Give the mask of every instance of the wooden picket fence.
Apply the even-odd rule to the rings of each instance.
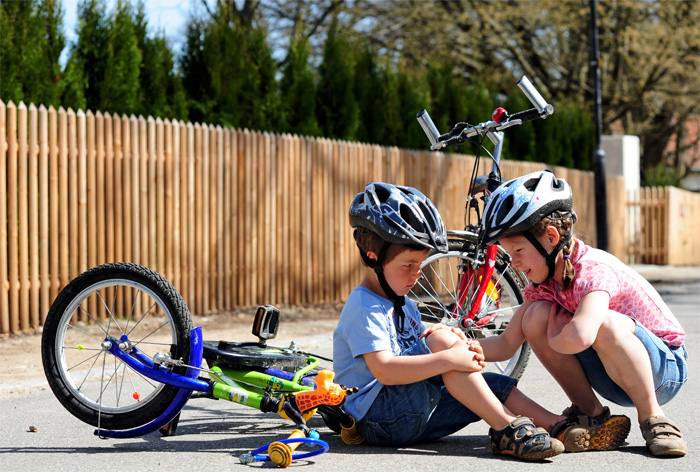
[[[472,156],[415,151],[358,143],[255,132],[176,121],[49,108],[0,103],[0,333],[28,331],[41,326],[57,293],[75,276],[93,266],[114,261],[130,261],[150,267],[165,276],[179,290],[194,315],[229,311],[261,304],[310,304],[343,300],[362,276],[362,268],[347,220],[347,210],[354,196],[371,180],[416,186],[432,198],[450,228],[463,229],[465,196],[474,161]],[[575,207],[579,215],[577,234],[595,245],[593,173],[554,167],[555,174],[570,181],[576,196]],[[502,162],[503,177],[511,178],[546,167],[540,163]],[[608,187],[619,194],[624,182],[612,178]],[[611,223],[619,225],[625,218],[613,217]],[[485,161],[479,173],[487,173],[489,166]],[[613,199],[611,210],[621,203]]]
[[[666,265],[700,265],[700,247],[698,235],[700,231],[700,194],[682,190],[674,187],[650,187],[628,192],[627,201],[627,259],[629,263]]]

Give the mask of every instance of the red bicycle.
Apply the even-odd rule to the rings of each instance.
[[[462,329],[468,337],[477,339],[501,334],[523,301],[522,289],[527,283],[526,277],[510,265],[510,256],[499,246],[482,244],[479,237],[481,222],[480,201],[484,204],[503,180],[499,165],[505,129],[553,114],[553,106],[548,104],[527,78],[523,76],[517,84],[535,107],[510,115],[501,106],[494,111],[490,120],[476,125],[457,123],[448,134],[440,135],[426,110],[421,110],[416,117],[431,142],[431,150],[438,150],[448,146],[471,142],[477,145],[476,160],[470,181],[465,211],[465,226],[462,231],[448,230],[448,253],[432,253],[423,264],[421,277],[410,296],[417,303],[424,322],[444,324]],[[509,361],[488,363],[486,370],[520,378],[528,362],[530,350],[526,341]],[[494,163],[489,175],[476,175],[483,150]],[[494,153],[489,152],[482,144],[487,137],[495,144]]]

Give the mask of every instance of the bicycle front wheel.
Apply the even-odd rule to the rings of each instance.
[[[105,343],[110,337],[125,340],[152,359],[156,353],[169,353],[173,359],[189,359],[189,338],[192,327],[191,315],[182,297],[166,279],[150,269],[132,263],[112,263],[96,267],[78,276],[63,289],[54,302],[47,317],[42,337],[42,359],[47,380],[56,397],[67,410],[84,422],[105,430],[124,430],[144,425],[157,418],[169,406],[179,389],[143,377],[110,353]],[[176,372],[184,374],[184,368],[176,368]]]
[[[476,236],[468,233],[465,239],[449,240],[448,252],[431,254],[421,266],[422,275],[409,296],[417,303],[422,319],[426,323],[443,323],[449,326],[458,326],[470,337],[477,339],[501,334],[523,301],[521,289],[525,286],[525,278],[510,266],[507,255],[499,251],[490,284],[486,294],[480,302],[478,319],[488,321],[482,324],[468,322],[466,327],[461,323],[465,314],[474,302],[475,292],[479,285],[476,280],[469,284],[462,306],[456,317],[452,315],[457,300],[459,283],[462,277],[471,275],[470,270],[476,254]],[[509,361],[487,363],[485,371],[496,372],[518,378],[522,375],[529,359],[530,349],[526,341]]]

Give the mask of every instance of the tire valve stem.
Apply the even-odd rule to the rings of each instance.
[[[140,394],[138,392],[134,392],[132,395],[132,396],[137,402],[140,401]]]

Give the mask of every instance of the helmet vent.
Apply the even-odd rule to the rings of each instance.
[[[378,204],[384,203],[388,201],[391,195],[390,191],[384,188],[379,186],[375,186],[374,190],[377,197],[379,201],[376,203],[380,203]]]
[[[496,217],[496,221],[504,221],[507,216],[513,208],[514,199],[512,195],[508,195],[498,210],[498,213]]]
[[[523,187],[525,187],[528,191],[533,192],[536,188],[539,183],[540,179],[538,178],[536,179],[529,179],[525,182],[523,183]]]
[[[411,211],[409,207],[405,205],[400,205],[400,214],[404,221],[406,221],[411,228],[415,229],[421,227],[421,223],[416,216],[413,211]]]

